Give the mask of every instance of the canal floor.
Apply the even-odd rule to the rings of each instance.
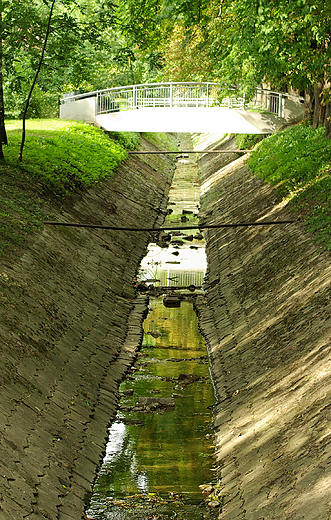
[[[162,248],[156,243],[150,244],[148,253],[141,265],[139,279],[153,284],[155,288],[165,287],[180,299],[179,306],[170,308],[164,305],[164,294],[149,297],[149,312],[143,325],[144,339],[136,362],[120,388],[121,398],[116,419],[110,428],[106,454],[94,486],[94,493],[86,517],[98,520],[114,519],[125,520],[140,518],[153,520],[166,518],[191,519],[212,518],[216,509],[206,507],[211,498],[204,499],[202,492],[204,484],[215,483],[215,468],[213,464],[213,451],[212,409],[215,401],[206,346],[198,328],[198,320],[193,308],[196,295],[203,294],[202,287],[206,266],[203,238],[199,233],[191,235],[175,231],[167,248]],[[167,225],[171,222],[175,228],[187,223],[196,223],[199,200],[199,187],[197,181],[197,158],[192,154],[186,157],[179,156],[169,199]],[[180,146],[186,149],[192,145],[188,136],[180,135]],[[191,293],[176,288],[194,285],[196,290]]]

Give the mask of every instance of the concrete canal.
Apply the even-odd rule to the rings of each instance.
[[[86,517],[100,520],[115,518],[126,520],[133,518],[152,519],[175,518],[196,519],[212,517],[218,506],[216,495],[210,494],[206,486],[216,482],[213,454],[212,410],[215,400],[209,369],[209,362],[206,346],[198,328],[198,321],[194,308],[196,298],[204,294],[202,288],[206,265],[203,236],[195,231],[181,231],[179,226],[197,224],[199,192],[197,157],[192,154],[179,156],[170,192],[166,225],[174,225],[174,231],[149,245],[148,253],[141,264],[137,284],[143,296],[147,292],[149,299],[148,314],[143,324],[144,336],[138,358],[120,388],[120,401],[116,418],[110,429],[106,454],[94,486],[94,493]],[[192,149],[191,137],[181,135],[179,141],[180,149]]]
[[[147,232],[46,227],[35,234],[22,254],[1,262],[0,277],[1,436],[0,519],[9,520],[145,519],[216,517],[220,520],[330,520],[331,467],[330,423],[331,419],[331,346],[330,252],[321,250],[303,223],[240,228],[207,229],[204,236],[208,261],[206,276],[203,245],[197,232],[182,236],[180,226],[194,222],[198,201],[186,198],[187,190],[174,174],[174,162],[170,156],[132,154],[110,179],[76,195],[64,209],[53,205],[54,220],[73,222],[96,222],[114,226],[160,228],[167,212],[167,223],[178,229],[158,240]],[[297,217],[271,186],[252,175],[243,157],[230,153],[203,155],[199,160],[201,199],[199,213],[202,223],[211,224],[265,220],[291,220]],[[220,143],[220,136],[199,136],[199,149],[215,147],[233,151],[234,140]],[[149,136],[142,136],[140,151],[155,151],[167,147]],[[191,156],[177,159],[177,165],[193,171],[193,186],[199,169]],[[210,385],[205,346],[198,332],[194,305],[208,350],[215,396]],[[137,283],[155,286],[138,292],[132,282],[141,266]],[[218,503],[207,484],[219,481]],[[182,185],[180,199],[176,196],[175,184]],[[149,297],[149,311],[142,331],[142,317],[146,315]],[[142,262],[149,242],[149,256]],[[207,504],[215,501],[215,510]]]

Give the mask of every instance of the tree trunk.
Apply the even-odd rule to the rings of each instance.
[[[321,94],[323,89],[323,85],[322,82],[318,82],[316,86],[314,88],[314,103],[313,124],[313,128],[317,128],[321,123],[322,119],[322,113],[324,110],[322,105],[321,104],[322,99],[321,98]]]
[[[26,132],[25,127],[27,113],[32,95],[42,65],[48,39],[49,35],[52,16],[53,11],[56,0],[53,0],[51,5],[45,37],[41,55],[39,61],[38,67],[33,81],[30,90],[25,106],[23,114],[22,123],[22,137],[21,142],[18,159],[22,163],[23,152],[25,141],[25,136]]]
[[[310,122],[312,122],[313,118],[314,108],[314,95],[313,90],[311,85],[310,85],[305,89],[304,112],[304,119]]]
[[[325,133],[325,137],[329,138],[327,139],[331,138],[331,102],[328,102],[325,107],[325,114],[324,125],[326,129]]]
[[[4,99],[3,92],[3,51],[2,28],[2,10],[3,8],[1,0],[0,3],[0,161],[4,161],[3,144],[7,145],[8,144],[6,131],[5,126]]]

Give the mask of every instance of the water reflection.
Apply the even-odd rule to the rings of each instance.
[[[116,519],[120,520],[178,518],[193,519],[209,518],[213,516],[204,506],[199,485],[213,480],[212,409],[214,394],[209,372],[209,365],[205,343],[198,330],[198,321],[190,300],[184,300],[178,308],[165,307],[161,297],[150,297],[149,313],[144,323],[144,339],[138,360],[120,389],[122,396],[116,422],[110,428],[106,455],[94,487],[94,494],[86,516],[97,520]],[[162,249],[155,244],[150,244],[148,256],[142,262],[139,279],[149,281],[156,286],[171,287],[177,292],[178,287],[202,286],[206,265],[204,247],[201,237],[191,238],[186,242],[175,234],[178,243],[172,241],[169,248]],[[196,210],[200,193],[196,184],[197,168],[194,157],[179,162],[171,193],[170,202],[173,213],[169,215],[167,224],[174,221],[180,227],[184,211],[190,224],[197,223]]]
[[[188,282],[193,283],[198,278],[201,286],[206,268],[206,259],[205,250],[203,244],[194,242],[195,246],[183,246],[177,249],[171,245],[167,248],[162,248],[152,242],[149,246],[148,254],[143,260],[141,264],[140,275],[141,279],[160,279],[162,285],[171,285],[172,280],[181,285],[186,285]]]
[[[161,300],[155,298],[151,303],[151,310],[144,324],[145,335],[140,357],[131,376],[122,384],[120,389],[123,395],[117,421],[110,429],[106,455],[95,489],[97,493],[115,496],[145,492],[169,493],[173,491],[190,494],[200,501],[201,494],[198,485],[211,479],[211,461],[208,449],[210,442],[205,436],[211,432],[211,412],[208,407],[214,403],[214,395],[209,376],[209,368],[204,341],[197,331],[197,319],[192,307],[192,303],[184,301],[180,309],[169,309],[163,306]],[[144,396],[155,396],[155,401],[161,397],[175,397],[175,408],[170,410],[161,408],[154,413],[140,412],[130,409],[136,405],[138,398]],[[181,374],[193,374],[198,378],[190,384],[184,379],[178,379]],[[155,331],[160,332],[160,336],[154,337],[149,333]]]
[[[130,436],[128,427],[122,422],[117,421],[109,428],[109,437],[106,452],[101,470],[99,474],[98,483],[98,490],[101,495],[102,489],[107,497],[111,492],[116,493],[115,481],[118,477],[119,472],[123,475],[127,473],[125,480],[129,482],[135,482],[137,487],[137,492],[148,492],[148,481],[147,476],[138,469],[136,441],[135,436]],[[129,493],[131,489],[126,489],[125,486],[121,489],[121,493]]]
[[[139,358],[131,374],[123,383],[120,389],[122,396],[117,420],[110,429],[106,455],[94,489],[94,495],[89,512],[91,518],[103,519],[114,517],[108,515],[118,507],[118,500],[126,500],[137,495],[155,493],[160,499],[175,495],[185,498],[185,507],[197,507],[187,518],[201,518],[201,492],[198,485],[213,480],[211,439],[212,431],[211,426],[212,416],[210,408],[214,402],[214,394],[209,375],[209,367],[205,344],[197,328],[197,318],[190,302],[184,301],[179,309],[165,308],[160,298],[151,298],[150,311],[144,323],[144,339]],[[175,398],[175,408],[162,407],[151,410],[145,407],[140,411],[134,411],[140,397],[152,397],[156,401],[161,398]],[[182,375],[194,375],[193,383]],[[117,512],[116,518],[128,519]]]

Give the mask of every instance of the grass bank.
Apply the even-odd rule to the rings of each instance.
[[[314,129],[303,124],[299,125],[277,132],[262,140],[255,146],[248,160],[248,164],[252,173],[275,187],[280,197],[288,199],[288,206],[293,210],[298,211],[301,217],[307,224],[310,230],[315,236],[317,242],[323,247],[331,251],[331,140],[324,138],[325,128]]]
[[[6,125],[9,144],[4,149],[6,164],[0,164],[0,258],[19,252],[36,230],[40,228],[44,219],[50,217],[53,203],[60,205],[79,190],[83,190],[111,176],[120,162],[127,158],[127,149],[135,149],[141,140],[139,134],[133,133],[107,134],[89,125],[82,123],[56,119],[54,120],[31,120],[27,122],[27,134],[22,165],[17,159],[21,134],[21,121],[9,121]]]

